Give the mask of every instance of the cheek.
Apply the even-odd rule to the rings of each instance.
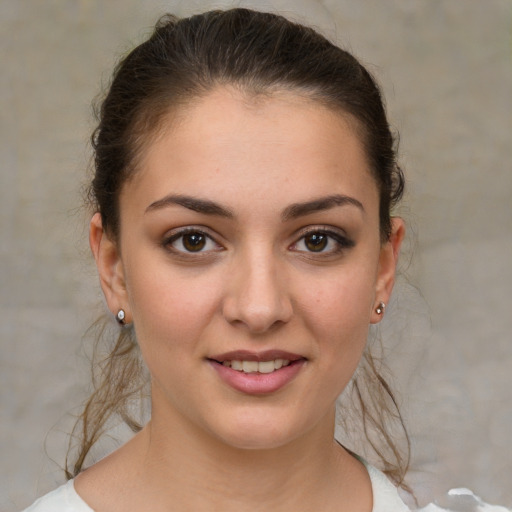
[[[314,291],[310,288],[307,294],[304,287],[302,307],[303,311],[303,317],[309,331],[315,338],[316,356],[330,388],[335,391],[335,396],[341,392],[352,376],[360,360],[366,345],[371,314],[371,308],[374,298],[374,279],[371,272],[354,272],[346,274],[335,276],[325,282],[319,283]]]
[[[367,331],[371,315],[371,306],[374,302],[375,282],[370,272],[360,274],[356,272],[340,276],[335,276],[316,285],[315,287],[305,287],[302,294],[303,300],[303,306],[312,322],[320,329],[324,329],[328,338],[330,334],[345,332],[347,335],[352,331]]]
[[[179,357],[180,350],[185,348],[189,349],[194,347],[209,320],[218,308],[219,300],[218,293],[219,287],[210,282],[210,286],[204,286],[201,279],[181,276],[179,272],[152,272],[148,270],[130,273],[129,288],[130,305],[133,316],[136,333],[143,352],[158,348],[171,352],[174,357]]]

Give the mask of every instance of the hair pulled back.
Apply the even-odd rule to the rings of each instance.
[[[95,211],[100,212],[105,232],[115,240],[119,234],[119,196],[124,183],[133,175],[145,147],[159,131],[163,121],[168,114],[220,86],[229,85],[249,94],[270,94],[275,91],[286,90],[296,92],[350,117],[364,146],[369,165],[380,194],[380,223],[381,239],[386,242],[391,232],[390,210],[401,199],[404,183],[403,176],[396,162],[395,140],[389,126],[378,85],[366,69],[349,53],[334,45],[312,29],[290,21],[278,15],[239,8],[225,11],[212,11],[182,19],[167,15],[160,19],[150,37],[130,52],[116,67],[111,85],[98,114],[98,125],[92,136],[95,172],[89,191],[89,199]],[[76,462],[68,467],[67,474],[70,478],[81,471],[87,453],[105,429],[110,415],[119,414],[135,431],[140,428],[128,413],[128,401],[142,388],[140,357],[131,327],[122,327],[120,336],[108,351],[108,356],[92,370],[96,372],[95,389],[73,431],[80,440]],[[383,468],[397,483],[401,483],[408,461],[408,453],[404,460],[388,429],[388,422],[398,422],[408,440],[396,402],[368,351],[365,356],[365,384],[354,381],[355,400],[362,418],[363,430],[378,456],[383,459]],[[376,440],[369,435],[369,429],[376,433]],[[383,443],[388,449],[378,448]]]

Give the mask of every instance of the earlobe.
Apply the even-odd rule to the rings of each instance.
[[[395,280],[396,271],[401,245],[405,235],[405,224],[402,218],[396,217],[392,217],[392,231],[389,239],[386,243],[382,245],[379,258],[379,266],[376,284],[375,304],[373,310],[371,318],[371,323],[378,323],[382,318],[385,306],[389,301]]]
[[[103,227],[100,213],[95,213],[90,222],[89,239],[91,249],[97,266],[101,287],[105,297],[108,306],[113,315],[117,315],[118,311],[122,309],[125,313],[124,321],[128,316],[128,305],[123,266],[119,251],[116,243],[108,237]]]

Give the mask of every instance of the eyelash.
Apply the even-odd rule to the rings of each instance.
[[[326,227],[309,229],[302,232],[300,238],[289,247],[298,252],[304,253],[311,257],[311,256],[324,257],[335,255],[355,246],[355,242],[339,232]],[[327,251],[322,250],[318,251],[308,250],[299,250],[296,248],[299,243],[306,243],[305,241],[308,236],[313,236],[315,235],[327,237],[327,245],[332,241],[336,244],[335,248]]]
[[[202,229],[191,226],[191,227],[184,228],[172,234],[164,239],[162,244],[164,248],[174,253],[187,255],[198,256],[206,252],[211,252],[211,249],[206,251],[201,250],[195,251],[189,251],[184,248],[181,251],[172,245],[181,239],[181,244],[183,245],[186,235],[198,235],[204,238],[206,244],[211,243],[215,244],[216,248],[212,251],[219,251],[223,249],[209,234]]]
[[[289,248],[296,252],[308,254],[310,256],[324,257],[337,254],[354,246],[355,242],[338,232],[326,227],[324,228],[315,228],[302,231],[299,238]],[[224,248],[217,243],[212,236],[202,229],[191,226],[180,230],[172,234],[164,239],[162,245],[167,250],[180,255],[195,256],[199,256],[205,253],[216,252],[222,251]],[[211,249],[203,250],[204,246],[197,251],[187,250],[184,246],[181,250],[172,245],[181,239],[182,246],[187,235],[198,235],[203,238],[206,244],[211,243],[215,244],[216,249]],[[296,249],[299,243],[307,243],[305,241],[308,236],[312,237],[316,235],[320,237],[325,236],[327,245],[332,241],[336,244],[336,248],[326,251],[324,246],[320,251]]]

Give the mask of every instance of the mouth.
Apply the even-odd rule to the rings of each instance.
[[[245,393],[258,394],[273,392],[283,387],[294,378],[307,361],[306,357],[287,352],[274,350],[258,353],[247,351],[236,351],[214,356],[208,359],[222,379],[228,384],[236,389]]]
[[[241,350],[221,354],[208,358],[210,361],[218,363],[237,371],[247,373],[271,373],[300,360],[304,361],[307,359],[300,355],[279,350],[269,350],[262,352],[254,352]]]
[[[257,373],[268,374],[287,366],[292,362],[290,360],[278,358],[273,360],[263,361],[239,360],[226,360],[221,363],[224,366],[229,367],[236,371],[247,373]]]

